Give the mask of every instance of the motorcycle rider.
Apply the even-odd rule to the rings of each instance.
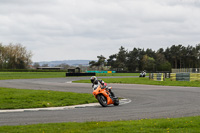
[[[98,80],[96,76],[92,76],[90,79],[91,81],[93,90],[94,90],[100,85],[102,85],[104,89],[105,87],[113,96],[114,97],[115,97],[113,92],[111,90],[107,85],[107,83],[106,83],[102,80]]]
[[[93,91],[97,89],[100,84],[102,89],[106,88],[107,91],[109,91],[109,96],[113,101],[117,101],[115,100],[117,99],[119,98],[115,97],[115,95],[112,91],[110,86],[109,88],[107,85],[107,83],[106,83],[102,80],[98,80],[96,76],[92,76],[90,79],[92,84],[92,87]],[[118,100],[118,104],[115,105],[119,105],[119,101]]]
[[[106,87],[108,85],[102,80],[98,80],[96,76],[92,76],[90,79],[91,81],[93,90],[96,88],[94,87],[101,85]]]

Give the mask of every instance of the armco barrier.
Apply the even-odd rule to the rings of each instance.
[[[66,76],[96,76],[96,73],[66,73]]]
[[[172,73],[199,73],[200,72],[200,68],[182,68],[178,69],[172,69]]]
[[[171,81],[200,81],[200,73],[171,73],[170,76]]]
[[[165,77],[163,73],[150,73],[149,75],[149,79],[156,81],[164,81],[165,79]]]

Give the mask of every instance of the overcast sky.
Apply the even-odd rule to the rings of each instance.
[[[4,45],[20,43],[33,53],[32,59],[34,62],[41,61],[87,59],[96,60],[98,55],[103,55],[107,58],[113,54],[118,53],[120,46],[124,46],[129,51],[135,47],[138,48],[151,48],[155,50],[159,48],[165,48],[175,44],[181,44],[185,46],[190,45],[194,46],[200,43],[200,0],[0,0],[0,42]]]

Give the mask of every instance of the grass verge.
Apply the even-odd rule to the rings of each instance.
[[[50,107],[66,106],[82,104],[91,103],[97,102],[97,101],[92,94],[77,93],[69,92],[48,91],[42,90],[34,90],[18,89],[4,88],[0,88],[0,109],[18,109],[31,108]]]
[[[65,77],[66,72],[0,72],[0,80],[13,79],[26,79],[41,78],[52,78]]]
[[[189,133],[196,133],[200,131],[200,116],[195,117],[174,118],[158,119],[145,119],[137,120],[123,121],[101,122],[90,122],[78,123],[74,122],[64,123],[39,124],[34,125],[14,126],[1,126],[0,128],[0,132],[15,133],[15,132],[22,133],[26,132],[31,133],[50,133],[59,133],[64,132],[69,133],[67,132],[86,133],[90,132],[95,133],[103,133],[101,132],[108,133],[120,133],[124,132],[129,133],[135,132],[156,133],[154,132],[163,133],[182,133],[180,132]]]
[[[138,76],[139,78],[140,73],[96,73],[96,76]],[[146,75],[147,76],[149,76],[148,72]]]
[[[0,80],[13,79],[26,79],[41,78],[51,78],[66,77],[66,72],[0,72]],[[139,73],[98,73],[95,75],[100,76],[139,76]]]
[[[170,79],[166,79],[166,81],[157,81],[149,80],[149,78],[109,78],[111,79],[104,78],[106,79],[101,79],[103,80],[107,83],[115,83],[130,84],[138,84],[153,85],[171,86],[180,86],[195,87],[200,87],[200,82],[198,81],[170,81]],[[81,80],[77,81],[73,81],[73,82],[80,83],[90,83],[90,80]]]

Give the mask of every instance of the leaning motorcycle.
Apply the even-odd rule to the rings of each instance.
[[[114,106],[118,106],[119,104],[119,100],[117,96],[116,98],[113,92],[108,90],[105,86],[99,85],[95,87],[94,86],[93,94],[100,104],[101,106],[105,107],[111,104],[116,105]],[[112,89],[112,87],[109,87],[109,89]]]

